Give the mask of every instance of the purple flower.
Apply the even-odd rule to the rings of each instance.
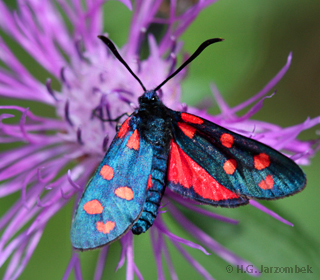
[[[4,197],[18,191],[22,197],[0,218],[0,229],[3,233],[0,239],[0,268],[11,256],[4,279],[16,279],[22,273],[34,251],[50,218],[56,213],[74,196],[78,199],[90,176],[99,163],[115,133],[115,123],[104,123],[92,115],[93,110],[102,117],[114,118],[126,112],[132,112],[137,105],[137,98],[142,94],[140,85],[107,50],[96,36],[104,32],[102,6],[105,0],[87,0],[85,9],[78,0],[52,2],[52,1],[28,0],[19,2],[17,12],[12,11],[0,0],[0,27],[33,57],[37,63],[51,75],[44,84],[35,78],[16,57],[5,42],[0,38],[0,58],[6,67],[0,67],[0,96],[39,102],[55,108],[57,118],[41,117],[34,114],[27,108],[16,106],[1,106],[0,143],[25,143],[1,153],[0,196]],[[157,13],[162,1],[141,1],[136,1],[127,43],[121,48],[121,55],[149,89],[159,84],[176,68],[176,56],[181,52],[182,42],[177,39],[204,8],[217,1],[205,0],[178,12],[176,1],[171,1],[167,18],[158,17]],[[277,125],[250,119],[262,106],[263,100],[272,97],[267,95],[288,70],[291,60],[290,53],[287,63],[271,81],[257,94],[247,101],[232,108],[227,105],[213,84],[212,91],[221,109],[221,115],[210,116],[204,110],[188,107],[180,103],[180,84],[185,75],[185,71],[162,87],[162,98],[165,104],[172,109],[183,110],[199,115],[227,128],[267,144],[278,150],[282,150],[299,164],[307,164],[317,149],[312,141],[301,141],[296,138],[300,132],[320,123],[320,118],[308,119],[303,123],[292,127],[282,128]],[[211,275],[184,248],[183,244],[209,254],[205,247],[233,265],[246,265],[250,264],[225,248],[195,225],[176,208],[175,203],[202,215],[237,225],[237,221],[210,212],[199,207],[197,203],[183,199],[167,189],[162,208],[150,232],[157,268],[158,279],[164,279],[162,255],[168,266],[172,280],[177,278],[167,247],[170,241],[187,261],[206,279],[212,279]],[[143,279],[134,261],[132,233],[128,232],[120,241],[122,248],[118,269],[126,262],[128,279],[133,279],[135,275]],[[197,244],[179,237],[169,231],[161,216],[166,211],[202,245]],[[78,279],[82,279],[78,253],[74,252],[68,265],[63,279],[67,279],[72,270]],[[94,279],[101,279],[108,250],[107,246],[101,249],[96,268]],[[166,25],[166,31],[158,43],[153,36],[146,32],[153,23]],[[146,60],[140,61],[138,55],[142,41],[146,38],[151,53]],[[290,223],[256,202],[251,200],[252,205],[285,223]],[[67,24],[60,12],[63,8],[73,29],[68,31]],[[51,85],[51,79],[60,82],[61,88],[55,91]],[[235,113],[245,108],[249,108],[244,116],[238,117]],[[14,116],[21,117],[18,123],[7,122]],[[132,9],[130,0],[121,0],[123,4]],[[74,166],[65,174],[64,169],[70,162]]]

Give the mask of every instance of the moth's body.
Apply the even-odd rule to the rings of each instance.
[[[134,129],[137,129],[141,138],[142,139],[150,144],[153,152],[152,161],[151,179],[153,183],[151,187],[147,189],[147,198],[143,208],[143,211],[138,221],[133,225],[132,229],[133,233],[138,234],[146,231],[153,223],[158,211],[165,188],[168,158],[170,146],[170,140],[172,137],[172,116],[169,109],[160,101],[155,91],[151,90],[144,93],[139,99],[139,109],[134,112],[130,117],[129,125]]]

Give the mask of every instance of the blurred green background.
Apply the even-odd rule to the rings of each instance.
[[[302,0],[220,0],[202,12],[182,37],[185,42],[184,50],[190,53],[204,40],[214,37],[221,37],[226,40],[206,50],[189,68],[189,74],[183,84],[183,101],[190,105],[196,105],[202,98],[209,98],[214,103],[210,113],[218,113],[209,86],[210,82],[215,82],[229,105],[233,106],[247,99],[260,90],[280,69],[285,63],[289,52],[293,51],[293,59],[291,67],[283,79],[276,87],[277,93],[273,98],[265,100],[263,108],[254,118],[285,126],[289,126],[303,122],[306,118],[320,115],[319,101],[320,81],[320,1]],[[260,279],[319,279],[320,275],[319,255],[320,233],[319,218],[319,175],[320,153],[312,161],[312,165],[303,167],[308,179],[307,188],[299,194],[282,200],[262,203],[293,223],[293,228],[283,224],[251,206],[242,207],[235,209],[211,209],[216,212],[241,221],[237,226],[207,219],[190,212],[185,212],[194,222],[227,248],[257,266],[306,267],[311,265],[313,274],[262,274]],[[59,212],[49,223],[34,255],[20,279],[61,279],[71,255],[69,236],[71,218],[72,204],[70,204]],[[106,31],[119,47],[126,42],[131,13],[120,3],[111,0],[105,6]],[[135,238],[135,260],[145,279],[156,279],[156,268],[153,258],[148,233]],[[229,274],[226,270],[227,263],[215,255],[207,256],[195,250],[187,249],[212,275],[216,279],[253,279],[249,275],[233,272]],[[120,246],[117,242],[110,247],[103,279],[125,279],[125,266],[115,274],[115,267],[120,255]],[[173,260],[179,279],[202,279],[174,248],[170,247]],[[99,250],[81,253],[82,269],[84,279],[92,279],[96,260]],[[4,212],[21,194],[0,199],[0,215]],[[175,224],[173,219],[167,216],[166,220],[176,235],[194,240]],[[314,139],[317,127],[301,134],[300,139]],[[24,106],[29,106],[37,112],[42,113],[36,104],[18,103]],[[0,269],[0,278],[4,275],[5,266]],[[44,81],[43,74],[39,71],[37,75]]]

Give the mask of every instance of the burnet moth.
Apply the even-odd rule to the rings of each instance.
[[[254,140],[235,133],[198,116],[183,112],[174,111],[166,107],[158,97],[157,92],[166,82],[178,73],[193,60],[209,45],[223,40],[219,38],[210,39],[201,44],[197,50],[172,74],[153,90],[147,90],[120,55],[111,41],[103,36],[98,36],[108,47],[115,56],[138,81],[144,92],[139,98],[139,107],[123,123],[112,142],[103,160],[85,188],[73,218],[71,229],[71,241],[74,248],[81,250],[93,249],[110,243],[120,238],[131,229],[134,234],[144,233],[151,227],[155,219],[166,187],[176,193],[204,204],[226,207],[235,207],[249,203],[250,198],[261,199],[276,199],[285,197],[301,191],[306,183],[306,178],[300,167],[287,157],[270,147]]]

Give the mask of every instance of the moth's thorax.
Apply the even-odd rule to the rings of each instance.
[[[142,137],[149,142],[151,142],[156,145],[159,143],[161,143],[167,146],[171,135],[171,120],[170,111],[160,100],[158,96],[154,90],[149,90],[151,91],[146,91],[143,95],[139,97],[139,104],[140,106],[132,118],[132,122],[135,123],[138,129],[141,136]]]

